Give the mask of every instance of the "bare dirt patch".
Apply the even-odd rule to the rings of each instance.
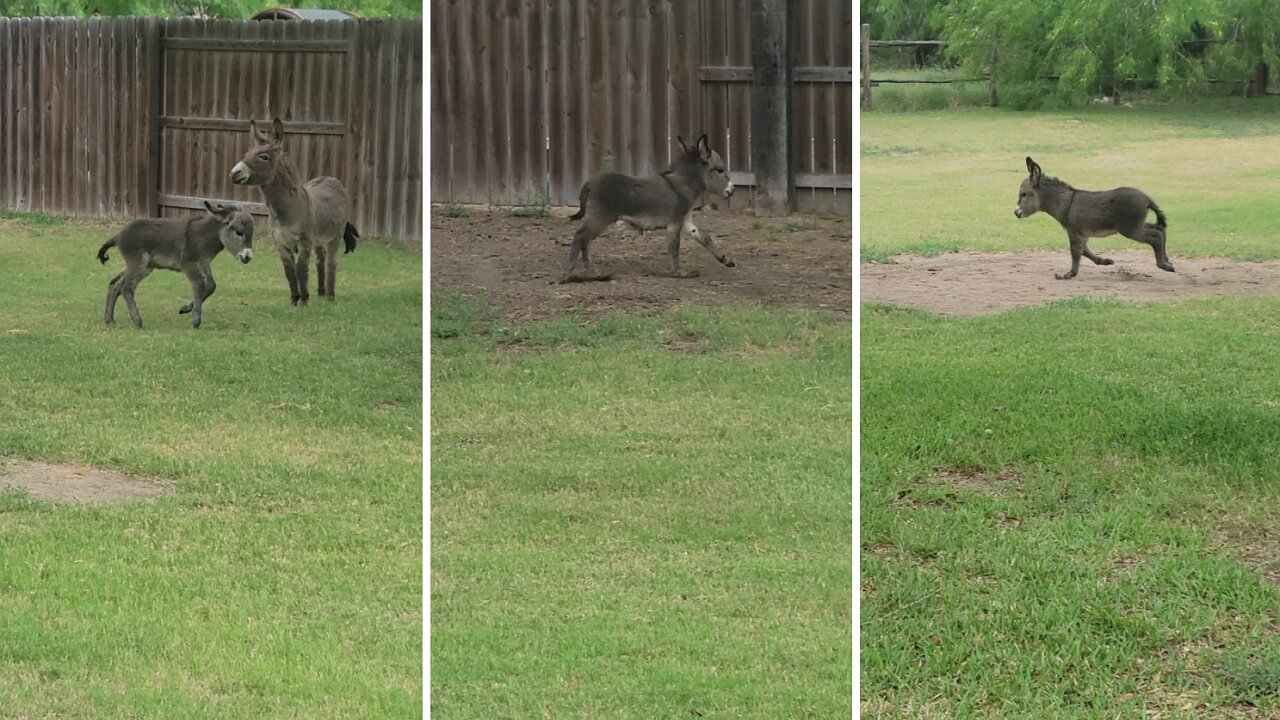
[[[1256,263],[1217,258],[1173,258],[1177,270],[1174,274],[1157,269],[1150,251],[1136,249],[1102,254],[1115,260],[1114,266],[1095,266],[1086,259],[1074,280],[1056,280],[1053,274],[1070,268],[1068,252],[982,253],[965,251],[928,257],[906,255],[894,256],[892,264],[861,264],[861,299],[927,310],[942,315],[982,315],[1079,296],[1130,301],[1177,301],[1189,298],[1219,296],[1280,295],[1280,261]]]
[[[0,491],[15,489],[24,490],[32,499],[68,502],[97,502],[149,500],[159,497],[167,492],[166,488],[155,480],[133,477],[116,471],[83,466],[55,464],[33,461],[14,460],[0,463]]]
[[[573,209],[557,209],[547,218],[517,218],[498,212],[471,211],[470,218],[450,218],[433,209],[430,234],[431,280],[433,287],[453,287],[464,291],[485,290],[504,310],[510,322],[521,323],[544,318],[566,310],[581,310],[590,318],[610,310],[658,312],[682,301],[709,304],[758,303],[817,308],[848,318],[852,312],[852,218],[805,215],[777,218],[758,218],[742,212],[704,210],[695,214],[695,221],[736,261],[736,268],[723,267],[695,241],[687,237],[682,241],[681,264],[700,273],[700,277],[685,279],[671,278],[664,231],[639,232],[619,222],[591,244],[592,262],[599,272],[613,275],[610,281],[559,284],[577,223],[566,219]]]

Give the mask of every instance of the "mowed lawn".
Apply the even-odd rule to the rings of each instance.
[[[190,298],[190,285],[181,274],[156,270],[136,295],[146,327],[135,330],[121,300],[115,328],[101,324],[107,280],[123,266],[116,250],[105,268],[94,257],[99,244],[124,224],[9,216],[0,223],[0,466],[24,458],[104,468],[160,479],[170,493],[148,502],[54,504],[13,490],[0,494],[0,716],[11,718],[412,718],[422,714],[422,373],[421,252],[371,239],[340,259],[336,305],[320,300],[307,309],[291,308],[279,261],[260,223],[256,260],[243,266],[223,254],[213,264],[218,290],[206,303],[200,331],[175,310]]]
[[[1275,348],[1280,341],[1280,301],[1266,298],[1219,298],[1158,305],[1074,299],[987,317],[951,318],[867,303],[861,311],[860,672],[863,715],[910,718],[1136,718],[1271,717],[1280,712],[1280,578],[1280,387]],[[1089,190],[1130,183],[1150,192],[1169,215],[1171,255],[1280,258],[1280,163],[1272,113],[1161,107],[1046,114],[976,110],[913,115],[862,114],[862,238],[864,258],[902,251],[1061,249],[1066,257],[1065,237],[1050,217],[1016,221],[1012,212],[1027,153],[1051,173]],[[1125,247],[1127,239],[1093,239],[1095,250]]]
[[[654,317],[615,313],[589,325],[570,315],[527,327],[509,328],[480,300],[433,287],[431,435],[431,716],[450,720],[506,718],[850,718],[852,651],[851,325],[845,320],[812,312],[753,307],[682,307]]]

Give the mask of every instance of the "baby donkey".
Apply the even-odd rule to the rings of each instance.
[[[1087,244],[1090,237],[1103,237],[1118,233],[1133,240],[1149,245],[1153,248],[1157,267],[1173,273],[1174,267],[1166,255],[1167,220],[1165,215],[1151,198],[1137,188],[1123,187],[1105,191],[1081,191],[1056,178],[1044,176],[1040,166],[1027,156],[1026,161],[1029,176],[1021,182],[1015,216],[1020,219],[1042,211],[1054,217],[1067,232],[1070,245],[1071,269],[1064,273],[1054,273],[1057,279],[1071,279],[1077,275],[1082,255],[1098,265],[1112,265],[1112,259],[1099,256],[1090,251]],[[1149,209],[1155,213],[1156,224],[1146,222]]]
[[[183,272],[192,284],[193,300],[179,308],[179,314],[191,313],[193,326],[199,329],[202,319],[202,305],[217,289],[209,266],[212,260],[224,247],[242,263],[249,263],[253,256],[252,246],[254,223],[252,216],[238,204],[211,204],[205,200],[206,214],[191,219],[142,219],[131,222],[119,233],[104,243],[98,251],[97,258],[105,265],[109,248],[118,247],[126,263],[126,268],[109,282],[104,319],[106,325],[114,324],[114,309],[120,295],[124,295],[133,323],[138,327],[143,326],[134,295],[137,286],[153,269],[160,268]]]

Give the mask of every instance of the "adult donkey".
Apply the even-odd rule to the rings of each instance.
[[[1079,190],[1056,178],[1044,176],[1041,167],[1028,156],[1026,160],[1029,176],[1021,182],[1015,216],[1021,220],[1041,210],[1054,217],[1068,233],[1072,263],[1068,273],[1054,273],[1057,279],[1071,279],[1077,275],[1082,255],[1098,265],[1112,265],[1113,259],[1098,256],[1089,250],[1087,243],[1089,237],[1103,237],[1119,233],[1130,239],[1147,244],[1153,248],[1157,267],[1173,273],[1174,269],[1165,252],[1167,224],[1165,215],[1150,197],[1136,188],[1122,187],[1104,191],[1089,191]],[[1154,212],[1157,222],[1152,224],[1146,222],[1149,209]]]
[[[698,271],[681,269],[679,254],[681,231],[686,232],[701,244],[725,267],[735,267],[734,261],[718,247],[712,237],[692,223],[692,214],[700,197],[708,191],[729,197],[735,192],[720,155],[709,147],[707,134],[703,134],[692,147],[687,145],[679,135],[677,139],[683,151],[668,168],[655,177],[639,178],[612,172],[597,175],[586,182],[580,192],[580,210],[569,219],[586,218],[574,235],[563,281],[607,279],[609,275],[591,275],[589,243],[620,218],[641,231],[666,228],[673,276],[682,278],[697,277]],[[587,271],[587,276],[574,275],[574,267],[580,254]]]
[[[334,177],[320,176],[304,182],[283,149],[284,131],[281,119],[275,118],[269,135],[259,131],[255,121],[250,121],[250,134],[256,143],[231,170],[230,177],[235,184],[261,186],[277,233],[278,249],[290,288],[292,304],[306,306],[308,302],[308,264],[312,250],[316,252],[317,292],[333,302],[339,241],[344,241],[347,254],[355,249],[359,233],[347,219],[347,193],[341,182]]]

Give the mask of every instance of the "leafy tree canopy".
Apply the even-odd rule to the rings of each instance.
[[[1120,86],[1155,85],[1168,90],[1193,92],[1204,88],[1209,77],[1242,81],[1257,64],[1276,65],[1280,34],[1280,3],[1268,0],[1161,0],[1155,3],[1126,0],[905,0],[861,0],[862,21],[872,24],[872,36],[889,39],[941,39],[947,42],[946,56],[972,73],[990,73],[999,88],[1020,88],[1033,95],[1057,94],[1067,100],[1107,93]],[[1056,76],[1057,83],[1043,81]]]

